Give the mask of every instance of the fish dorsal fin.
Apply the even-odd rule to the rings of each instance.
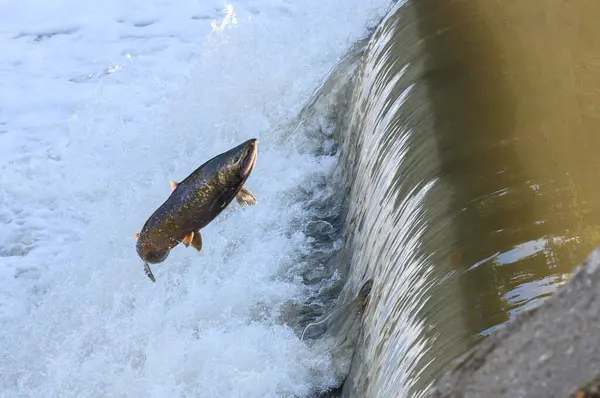
[[[172,191],[174,191],[177,187],[179,184],[179,183],[174,181],[170,181],[170,186]]]

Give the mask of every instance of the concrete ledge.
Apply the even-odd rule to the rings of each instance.
[[[457,361],[452,370],[435,383],[425,396],[430,398],[455,397],[467,398],[474,397],[574,397],[581,398],[595,396],[593,391],[600,375],[600,248],[598,246],[574,272],[572,279],[560,288],[539,307],[522,313],[513,321],[491,335]]]

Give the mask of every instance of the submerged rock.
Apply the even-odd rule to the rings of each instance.
[[[575,271],[570,281],[561,287],[539,307],[524,312],[504,327],[492,334],[462,357],[457,360],[452,370],[435,383],[425,396],[429,398],[469,397],[578,397],[593,397],[593,391],[597,388],[600,372],[600,247],[597,247]]]

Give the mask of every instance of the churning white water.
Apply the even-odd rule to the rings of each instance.
[[[308,238],[294,228],[295,223],[310,216],[299,198],[290,193],[302,185],[309,193],[317,177],[331,173],[336,157],[313,155],[314,143],[304,136],[302,129],[292,129],[294,118],[332,67],[385,11],[388,0],[337,0],[305,2],[266,0],[233,3],[197,1],[13,1],[0,3],[0,259],[0,391],[2,396],[253,397],[303,396],[313,389],[333,384],[335,371],[328,353],[312,349],[279,317],[286,303],[303,301],[312,292],[294,274],[294,253],[308,244]],[[169,180],[180,181],[203,162],[252,136],[260,139],[258,163],[246,185],[259,198],[258,206],[243,208],[233,204],[203,231],[203,252],[177,247],[163,264],[152,267],[158,283],[150,283],[136,254],[134,234],[170,193]]]

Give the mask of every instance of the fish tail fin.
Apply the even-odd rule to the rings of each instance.
[[[144,265],[144,269],[146,274],[150,280],[154,283],[156,282],[156,280],[150,268],[149,264],[145,262]]]

